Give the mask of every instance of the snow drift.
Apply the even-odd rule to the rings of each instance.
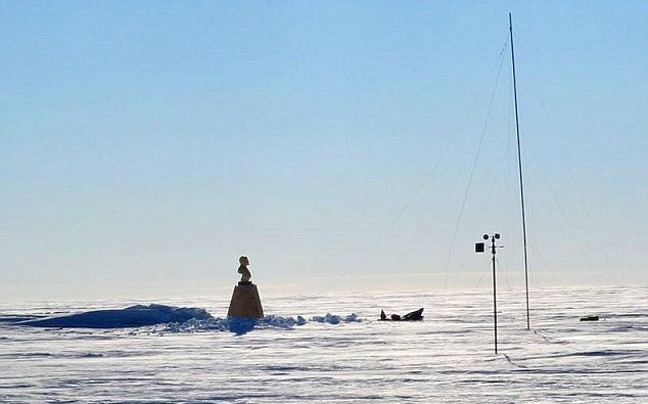
[[[155,304],[151,304],[147,306],[141,305],[132,306],[122,309],[111,309],[91,311],[75,314],[61,316],[38,318],[20,321],[13,324],[40,327],[85,328],[121,328],[138,327],[169,323],[183,323],[192,319],[205,320],[213,317],[206,310],[199,308],[184,308]]]

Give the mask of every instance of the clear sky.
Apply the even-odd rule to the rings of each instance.
[[[501,232],[503,248],[499,253],[502,283],[516,290],[522,283],[521,246],[507,17],[512,11],[528,218],[531,283],[533,287],[568,284],[648,284],[648,112],[648,2],[642,1],[427,1],[228,1],[0,1],[0,300],[229,294],[237,279],[237,257],[249,255],[253,279],[263,292],[315,293],[489,286],[489,256],[473,254],[473,245],[486,232]]]

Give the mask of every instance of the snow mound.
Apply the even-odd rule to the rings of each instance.
[[[260,319],[238,318],[220,318],[198,319],[195,318],[183,323],[166,324],[156,327],[155,331],[163,333],[167,332],[172,333],[186,333],[210,331],[228,331],[236,334],[241,335],[256,329],[291,329],[296,326],[303,326],[309,322],[302,316],[292,317],[285,317],[270,315]],[[328,313],[324,316],[315,316],[310,319],[310,322],[334,324],[334,325],[346,322],[359,322],[361,321],[356,314],[345,316],[333,315]]]
[[[4,320],[14,325],[38,327],[71,328],[99,328],[103,329],[118,328],[136,328],[154,326],[153,332],[186,333],[208,331],[228,331],[238,334],[244,334],[254,329],[290,329],[296,326],[302,326],[310,322],[336,325],[342,323],[361,322],[357,314],[342,316],[328,313],[323,316],[314,316],[307,320],[303,316],[285,317],[270,315],[260,319],[238,318],[215,318],[203,308],[183,308],[158,304],[132,306],[122,309],[104,309],[72,314],[44,317],[14,317]]]
[[[12,324],[39,327],[76,328],[124,328],[148,326],[166,323],[184,323],[192,319],[205,320],[213,317],[205,309],[197,308],[183,308],[154,304],[148,306],[140,305],[133,306],[122,309],[112,309],[91,311],[69,315],[31,319],[17,322]]]
[[[339,315],[333,315],[328,313],[324,316],[315,316],[311,318],[311,321],[322,323],[338,324],[341,322],[360,322],[357,314],[353,313],[345,317],[337,316]]]
[[[268,328],[291,329],[296,325],[299,326],[306,324],[306,320],[301,316],[296,316],[298,318],[274,316],[270,315],[260,319],[240,318],[216,318],[200,319],[194,318],[182,323],[177,323],[165,324],[156,328],[155,331],[161,332],[184,333],[211,331],[229,331],[238,334],[244,334],[256,328]]]

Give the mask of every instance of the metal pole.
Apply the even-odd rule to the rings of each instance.
[[[498,344],[497,321],[497,304],[496,281],[496,254],[495,237],[491,235],[492,247],[491,245],[492,257],[492,264],[493,286],[493,302],[494,324],[494,340],[495,354],[499,353],[498,352]]]
[[[514,97],[515,113],[516,129],[517,143],[518,163],[519,179],[520,193],[523,237],[524,261],[525,284],[526,296],[526,312],[527,330],[530,330],[530,313],[528,271],[527,237],[526,230],[525,203],[524,196],[523,175],[521,153],[518,107],[517,95],[516,76],[513,39],[512,20],[511,12],[509,14],[509,25],[511,40],[511,51],[512,67],[513,83]]]

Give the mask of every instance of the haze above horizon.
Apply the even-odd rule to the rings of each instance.
[[[522,260],[508,37],[508,13],[512,11],[527,201],[532,288],[553,285],[647,285],[648,260],[643,242],[648,239],[648,84],[648,2],[337,2],[34,2],[4,1],[0,3],[0,48],[4,57],[0,76],[3,125],[0,152],[2,164],[0,271],[0,300],[59,298],[228,293],[237,279],[238,256],[250,256],[253,280],[263,288],[290,291],[440,289],[488,285],[489,258],[472,250],[483,233],[500,232],[504,249],[498,252],[501,279],[515,289],[522,283]]]

